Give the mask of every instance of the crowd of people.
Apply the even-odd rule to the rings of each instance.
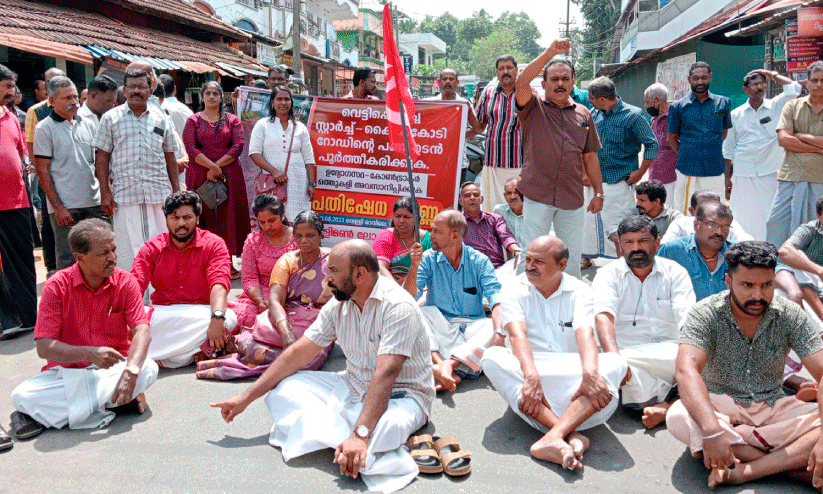
[[[195,364],[199,379],[256,378],[244,392],[213,405],[228,423],[263,395],[273,420],[270,442],[288,459],[328,446],[343,475],[362,476],[370,488],[399,489],[421,472],[466,475],[472,460],[456,439],[413,434],[430,420],[433,400],[484,373],[514,413],[544,435],[530,447],[533,457],[572,469],[583,468],[585,451],[599,438],[580,433],[607,421],[620,405],[636,411],[647,429],[663,425],[709,468],[709,487],[784,473],[823,488],[823,443],[820,404],[823,398],[823,177],[823,61],[809,65],[805,87],[775,72],[755,70],[742,80],[748,101],[733,110],[728,98],[710,93],[711,66],[697,61],[689,70],[690,95],[669,103],[667,87],[653,83],[644,93],[650,124],[641,110],[623,101],[610,78],[597,77],[584,92],[575,87],[575,67],[563,57],[571,43],[557,39],[518,75],[516,59],[507,55],[497,59],[498,84],[485,88],[476,109],[456,94],[458,75],[452,68],[440,71],[438,100],[458,100],[470,107],[466,136],[486,132],[485,165],[478,181],[459,185],[459,208],[440,211],[426,232],[415,221],[417,202],[405,196],[394,202],[390,225],[370,243],[352,239],[326,248],[322,216],[313,211],[315,160],[308,129],[295,119],[287,69],[275,66],[269,73],[270,113],[253,127],[248,154],[261,170],[251,211],[259,228],[251,232],[245,183],[239,161],[245,137],[238,117],[229,112],[219,83],[204,83],[197,114],[175,99],[174,80],[139,62],[127,67],[122,85],[125,101],[117,105],[118,83],[104,75],[92,80],[82,107],[75,84],[56,68],[45,73],[46,98],[21,117],[15,106],[17,76],[0,64],[0,268],[0,325],[4,337],[33,328],[38,356],[48,361],[40,373],[14,388],[11,432],[19,439],[34,437],[48,427],[92,428],[106,426],[122,408],[146,410],[146,392],[163,369]],[[32,199],[25,176],[28,157],[42,189],[43,241],[53,241],[54,258],[38,309],[32,234]],[[374,99],[374,73],[360,69],[348,98]],[[345,373],[322,371],[336,343],[346,358]],[[589,285],[580,275],[597,256],[614,259],[598,268]],[[230,301],[231,280],[241,278],[243,295]],[[784,87],[776,98],[765,98],[769,79]],[[529,85],[542,75],[543,95]],[[238,273],[231,256],[242,257]]]

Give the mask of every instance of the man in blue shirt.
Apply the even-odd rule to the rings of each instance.
[[[423,254],[419,244],[411,248],[411,266],[403,286],[410,293],[419,299],[427,288],[425,305],[421,309],[428,323],[433,369],[437,390],[447,389],[453,391],[463,378],[473,379],[479,376],[481,370],[480,361],[486,348],[493,344],[503,347],[505,336],[502,327],[499,302],[501,286],[488,257],[463,243],[467,228],[466,218],[458,211],[448,210],[437,215],[432,223],[430,234],[432,249]],[[486,299],[491,309],[491,319],[486,317],[484,306]]]
[[[617,94],[614,82],[606,77],[598,77],[588,85],[588,97],[594,108],[591,112],[602,146],[597,152],[602,176],[604,199],[603,209],[597,213],[586,213],[583,234],[583,257],[589,258],[600,257],[616,258],[615,245],[606,240],[605,227],[620,222],[623,212],[635,206],[634,184],[638,183],[657,156],[659,145],[641,109],[625,103]],[[587,199],[593,197],[594,193],[591,187],[584,188]],[[638,166],[638,155],[643,146],[643,162]]]
[[[726,97],[713,94],[708,90],[712,77],[710,65],[704,62],[696,62],[690,66],[688,81],[693,92],[672,104],[669,109],[667,135],[668,141],[673,150],[677,153],[676,180],[674,197],[671,206],[687,215],[688,199],[694,191],[707,189],[715,191],[721,197],[725,197],[726,170],[722,150],[723,141],[732,125],[730,100]]]

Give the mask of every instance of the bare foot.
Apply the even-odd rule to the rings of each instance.
[[[574,431],[568,435],[566,439],[568,443],[572,448],[574,454],[578,461],[582,462],[583,457],[583,453],[588,450],[590,443],[589,439],[578,432]]]
[[[433,373],[436,383],[436,391],[442,391],[446,390],[450,391],[454,391],[459,383],[461,382],[461,378],[455,374],[450,366],[449,366],[446,361],[439,363],[432,366]]]
[[[549,438],[548,434],[531,446],[530,451],[534,457],[542,460],[552,462],[561,465],[563,468],[571,470],[582,468],[582,464],[577,458],[571,445],[559,438]]]
[[[708,487],[712,489],[721,484],[737,484],[741,483],[735,479],[734,474],[736,469],[712,469],[708,479]],[[737,465],[737,469],[742,468],[741,465]]]
[[[132,401],[136,403],[139,413],[144,413],[148,408],[148,404],[144,393],[141,393]]]
[[[642,422],[647,429],[651,429],[665,421],[666,414],[671,405],[670,403],[662,402],[657,404],[646,407],[643,410]]]

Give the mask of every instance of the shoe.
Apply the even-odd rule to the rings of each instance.
[[[13,448],[13,440],[8,434],[2,426],[0,426],[0,451],[5,451]]]
[[[28,415],[17,411],[16,411],[11,414],[11,431],[17,439],[23,440],[32,438],[40,434],[44,431],[45,427]]]

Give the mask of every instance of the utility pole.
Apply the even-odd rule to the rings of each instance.
[[[292,28],[293,38],[293,45],[292,49],[293,53],[293,64],[292,64],[296,77],[302,79],[302,66],[300,54],[301,43],[300,40],[300,4],[301,0],[293,0],[293,24]]]

